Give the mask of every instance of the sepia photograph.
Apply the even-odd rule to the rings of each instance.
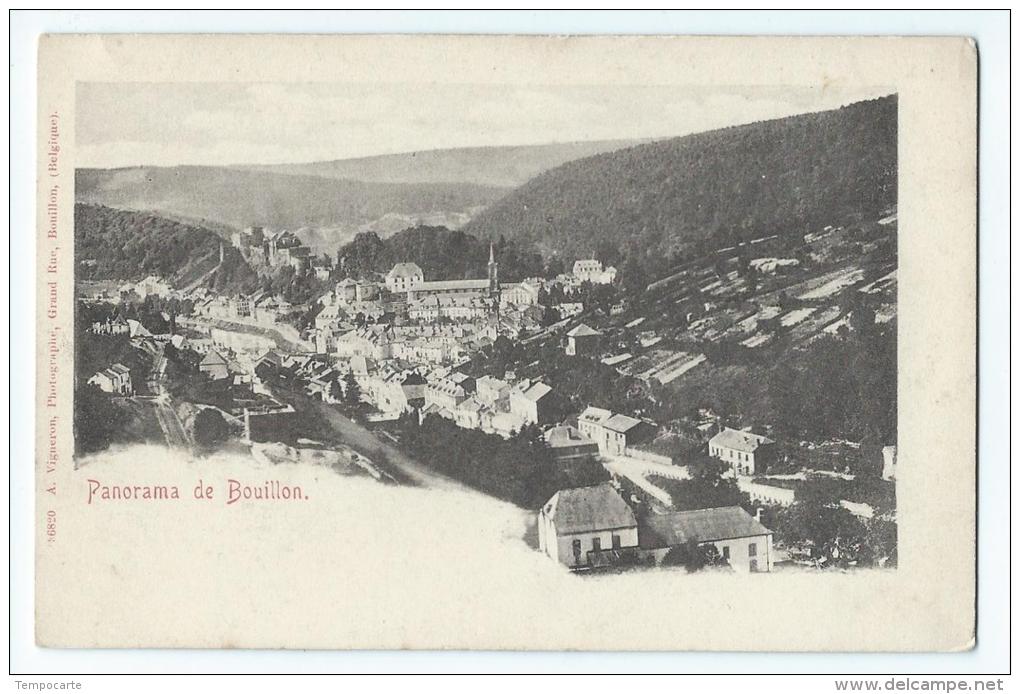
[[[149,447],[200,460],[222,455],[252,463],[247,479],[227,481],[226,504],[280,503],[302,498],[307,490],[264,478],[277,466],[308,466],[357,496],[360,483],[407,487],[425,499],[434,488],[457,489],[488,515],[516,521],[520,535],[478,538],[509,563],[522,547],[576,574],[652,571],[742,573],[896,568],[897,95],[877,88],[845,93],[807,89],[433,87],[420,95],[406,85],[86,83],[77,85],[75,197],[75,463],[89,485],[88,504],[114,504],[173,495],[173,487],[106,483],[108,459],[149,458]]]
[[[633,652],[966,652],[975,648],[975,176],[976,51],[966,38],[564,36],[120,35],[43,36],[39,43],[36,331],[35,644],[42,648]]]

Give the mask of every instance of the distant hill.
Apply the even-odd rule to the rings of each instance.
[[[125,209],[149,211],[163,216],[194,220],[209,226],[242,228],[253,223],[279,229],[316,228],[329,231],[329,237],[320,234],[317,238],[317,251],[332,252],[362,227],[394,214],[447,221],[461,219],[504,194],[505,189],[468,183],[379,183],[216,167],[182,166],[178,167],[138,167],[122,169],[80,169],[76,171],[76,201]]]
[[[434,184],[439,183],[469,183],[487,186],[509,188],[518,186],[542,172],[571,160],[620,149],[638,144],[645,140],[611,140],[537,145],[459,148],[434,150],[340,160],[295,164],[244,166],[238,168],[289,174],[384,183]]]
[[[209,229],[190,225],[149,214],[78,203],[75,207],[75,256],[78,261],[92,260],[86,276],[77,279],[109,280],[139,280],[152,274],[165,279],[174,287],[181,288],[197,283],[228,293],[252,290],[258,286],[258,277],[237,250],[224,243],[218,235]],[[219,256],[221,243],[224,247],[224,262],[220,265]],[[78,272],[87,272],[80,263]]]
[[[684,252],[701,242],[714,245],[777,233],[802,233],[807,229],[851,220],[895,204],[897,193],[897,103],[895,95],[827,111],[750,124],[649,143],[573,161],[538,175],[473,218],[462,230],[484,238],[501,234],[522,244],[533,243],[547,253],[561,253],[569,258],[587,256],[606,245],[615,245],[625,255],[637,255],[653,260]]]

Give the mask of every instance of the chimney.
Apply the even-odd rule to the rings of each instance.
[[[760,523],[762,522],[762,518],[761,518],[764,508],[759,506],[756,510],[755,516],[755,520]]]

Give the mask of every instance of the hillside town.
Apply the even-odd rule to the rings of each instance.
[[[100,396],[130,414],[118,419],[137,436],[192,450],[234,442],[275,460],[299,460],[309,447],[342,452],[379,479],[402,479],[386,451],[399,451],[436,471],[536,511],[537,550],[576,571],[675,565],[693,570],[715,565],[753,574],[785,566],[813,567],[895,564],[895,448],[892,442],[807,437],[704,395],[683,403],[684,386],[710,373],[721,378],[738,365],[805,349],[820,340],[850,341],[895,324],[895,209],[853,228],[825,227],[796,240],[765,237],[710,251],[649,284],[593,257],[575,259],[569,271],[503,282],[495,246],[491,243],[485,278],[430,277],[412,260],[397,262],[385,273],[352,276],[327,258],[319,260],[292,233],[255,226],[233,233],[228,241],[260,273],[291,267],[295,276],[314,277],[326,290],[307,304],[294,304],[270,290],[222,296],[205,286],[175,287],[157,275],[134,282],[79,282],[86,373],[79,374],[93,407]],[[337,415],[372,438],[353,444],[327,424]],[[472,461],[446,461],[442,446],[471,452]],[[509,451],[534,460],[494,467]],[[810,504],[813,516],[798,517],[796,511]]]

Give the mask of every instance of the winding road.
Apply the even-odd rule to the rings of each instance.
[[[274,396],[293,405],[298,412],[312,410],[324,419],[342,442],[367,457],[376,465],[390,472],[398,472],[397,478],[415,485],[431,488],[460,491],[496,500],[469,486],[435,471],[415,460],[396,447],[380,439],[371,431],[344,415],[331,405],[292,390],[274,389]]]

